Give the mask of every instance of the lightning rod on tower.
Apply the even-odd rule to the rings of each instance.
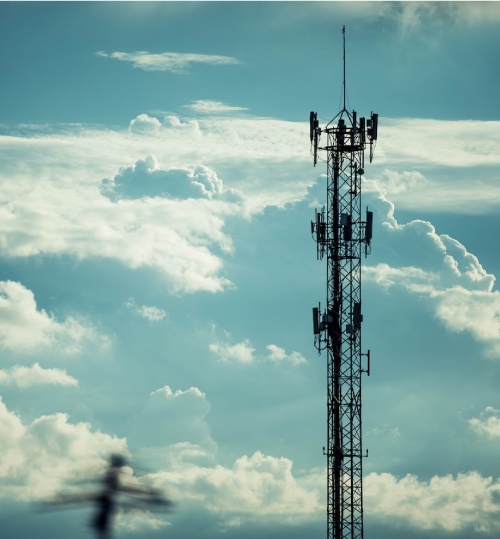
[[[366,257],[371,249],[373,213],[367,210],[362,216],[361,203],[361,189],[364,170],[364,152],[368,144],[371,163],[378,129],[378,115],[372,112],[369,118],[358,117],[356,111],[349,112],[346,107],[345,46],[345,25],[342,30],[343,36],[343,108],[322,130],[319,126],[316,112],[310,112],[310,135],[314,166],[321,156],[326,154],[327,172],[327,205],[315,213],[315,220],[311,222],[311,230],[317,245],[317,256],[320,261],[326,256],[327,264],[327,306],[322,310],[320,306],[313,308],[314,343],[319,352],[327,350],[327,444],[324,450],[327,460],[327,539],[363,539],[362,457],[367,456],[362,451],[361,379],[363,373],[370,374],[370,352],[361,353],[361,328],[363,320],[361,296],[361,263],[362,251]],[[326,138],[326,144],[321,145],[321,137]]]

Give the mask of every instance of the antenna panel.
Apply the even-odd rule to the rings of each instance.
[[[366,222],[365,239],[369,244],[372,238],[373,226],[373,212],[367,210],[366,215]]]

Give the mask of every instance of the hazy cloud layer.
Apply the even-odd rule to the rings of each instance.
[[[185,107],[190,109],[197,113],[210,114],[224,113],[240,111],[248,110],[247,108],[243,107],[229,105],[222,102],[217,101],[205,100],[197,100],[189,105],[185,105]]]

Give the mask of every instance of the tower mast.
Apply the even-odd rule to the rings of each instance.
[[[315,221],[311,222],[311,230],[317,245],[317,256],[320,261],[326,256],[327,264],[327,294],[326,309],[313,308],[314,343],[319,352],[326,350],[327,356],[327,444],[324,450],[327,460],[327,539],[363,539],[362,457],[362,441],[361,382],[362,374],[370,372],[370,352],[361,353],[361,325],[363,318],[361,307],[361,256],[370,252],[373,216],[371,211],[361,216],[361,180],[364,173],[364,152],[368,143],[372,162],[374,143],[377,139],[378,115],[371,112],[370,118],[357,118],[357,111],[348,112],[346,108],[345,57],[345,25],[342,30],[344,50],[343,108],[323,129],[319,127],[316,111],[310,113],[310,133],[315,166],[319,155],[326,155],[327,171],[327,207],[315,213]],[[326,137],[326,145],[320,146],[322,136]]]

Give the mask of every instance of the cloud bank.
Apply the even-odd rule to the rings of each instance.
[[[259,451],[249,456],[245,455],[236,459],[230,467],[220,465],[212,466],[199,466],[186,459],[184,452],[190,448],[184,447],[176,454],[172,449],[170,460],[172,470],[148,475],[155,487],[169,489],[175,499],[200,506],[226,517],[239,516],[235,521],[238,525],[247,520],[269,520],[277,522],[302,522],[317,518],[319,513],[323,511],[318,488],[311,488],[311,483],[316,483],[319,473],[315,471],[298,478],[292,474],[293,462],[285,457],[278,458],[266,455]]]
[[[0,450],[2,454],[0,465],[0,477],[7,480],[0,492],[0,496],[24,500],[41,499],[53,496],[66,480],[71,479],[84,478],[89,469],[103,470],[104,458],[112,452],[127,453],[125,440],[92,430],[88,423],[71,424],[67,415],[60,413],[42,416],[26,424],[0,401]]]
[[[485,353],[490,357],[497,359],[500,355],[500,293],[494,289],[495,277],[484,269],[476,256],[471,253],[458,241],[445,234],[437,234],[434,226],[428,221],[414,220],[404,224],[398,223],[394,216],[394,206],[382,193],[379,197],[378,208],[383,216],[380,241],[392,246],[393,253],[404,253],[404,266],[397,255],[392,256],[393,260],[372,266],[364,266],[363,271],[364,278],[375,282],[382,287],[388,289],[394,286],[400,287],[411,293],[427,297],[434,309],[435,315],[451,331],[470,333],[476,340],[484,344]],[[404,246],[412,245],[411,251]]]
[[[443,530],[450,532],[467,529],[488,533],[497,533],[500,528],[500,506],[498,502],[500,493],[500,481],[489,477],[483,477],[475,471],[462,474],[432,477],[428,482],[418,480],[416,476],[410,474],[400,479],[388,473],[371,473],[364,480],[364,494],[366,510],[379,520],[398,526],[411,527],[424,530]]]

